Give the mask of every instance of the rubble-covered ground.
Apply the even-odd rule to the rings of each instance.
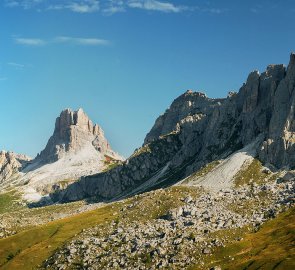
[[[26,226],[15,226],[15,235],[0,240],[0,269],[7,269],[146,269],[257,269],[261,266],[254,262],[260,251],[272,267],[263,269],[293,269],[295,256],[294,245],[295,234],[292,219],[294,222],[294,206],[295,182],[293,173],[280,172],[272,173],[255,160],[247,169],[236,175],[234,188],[217,191],[211,191],[198,187],[176,186],[137,195],[121,201],[102,205],[86,205],[82,202],[35,209],[27,209],[23,207],[9,214],[4,213],[1,220],[11,226],[17,218],[20,223],[23,219]],[[269,240],[280,239],[268,245]],[[259,251],[255,251],[255,247],[260,245]],[[253,242],[256,238],[261,240],[257,243]],[[271,253],[276,250],[276,257]],[[242,256],[243,262],[237,261]],[[275,221],[274,225],[267,225]]]
[[[257,231],[263,223],[291,207],[294,201],[295,179],[287,175],[282,178],[277,177],[266,170],[259,173],[264,175],[264,179],[258,175],[259,184],[253,179],[247,183],[243,183],[243,176],[239,175],[236,188],[214,192],[206,191],[200,188],[188,188],[176,187],[164,190],[159,190],[135,197],[130,204],[121,208],[119,217],[107,226],[97,226],[86,230],[70,241],[43,264],[44,269],[186,269],[195,265],[201,269],[205,269],[206,258],[214,253],[217,248],[224,247],[242,239],[247,233]],[[167,202],[172,204],[167,207]]]

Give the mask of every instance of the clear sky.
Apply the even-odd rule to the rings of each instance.
[[[290,52],[295,50],[295,0],[158,0],[0,0],[0,148],[34,156],[43,149],[54,128],[55,119],[63,108],[83,108],[93,121],[101,125],[114,149],[126,157],[130,155],[134,149],[140,146],[155,120],[171,103],[177,97],[188,89],[204,91],[210,97],[224,97],[229,90],[238,90],[251,70],[257,69],[263,71],[269,63],[288,63]]]

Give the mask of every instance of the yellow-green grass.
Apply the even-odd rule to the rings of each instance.
[[[10,192],[1,193],[0,196],[0,214],[17,210],[24,209],[25,207],[18,203],[21,199],[21,195],[14,191],[8,191]]]
[[[103,170],[102,172],[106,172],[111,170],[115,168],[121,164],[120,162],[112,162],[110,163],[105,163],[105,167],[106,166]]]
[[[4,208],[2,213],[0,213],[0,218],[4,220],[5,222],[10,224],[10,230],[19,232],[33,227],[37,224],[44,224],[58,218],[58,216],[62,217],[63,216],[65,217],[71,215],[80,209],[86,202],[80,201],[78,202],[74,202],[65,204],[57,205],[52,205],[44,207],[34,208],[29,208],[25,206],[16,205],[18,206],[10,208],[11,207]]]
[[[140,155],[144,153],[150,153],[151,151],[150,145],[148,144],[143,145],[145,146],[140,147],[140,148],[135,150],[131,157],[132,158],[133,158]]]
[[[263,171],[263,167],[261,162],[259,160],[255,159],[250,163],[250,164],[243,169],[238,172],[235,176],[234,182],[236,187],[237,187],[254,183],[259,184],[263,184],[263,182],[268,181],[277,177],[277,174],[268,174]]]
[[[166,214],[171,209],[176,208],[184,204],[183,199],[190,195],[196,198],[200,195],[200,188],[196,188],[181,186],[176,186],[165,189],[162,189],[137,196],[131,198],[127,201],[130,205],[134,205],[134,207],[128,209],[123,215],[124,219],[122,220],[126,222],[141,221],[141,222],[145,221],[158,218]]]
[[[270,269],[283,270],[295,269],[295,208],[293,208],[282,214],[281,214],[276,218],[265,223],[259,231],[255,233],[251,233],[246,235],[243,240],[234,242],[234,243],[222,248],[217,248],[214,252],[212,256],[208,256],[205,260],[205,265],[201,267],[197,266],[193,267],[194,270],[205,269],[209,269],[215,266],[219,266],[224,270],[228,269],[241,270],[263,269],[268,270]]]
[[[216,166],[220,164],[220,161],[218,160],[214,161],[213,161],[207,164],[194,173],[188,177],[183,181],[183,184],[189,184],[190,182],[195,180],[201,177],[206,175],[212,171]]]
[[[118,206],[113,204],[113,206],[109,205],[95,210],[79,214],[78,215],[55,221],[23,231],[13,236],[0,240],[0,269],[20,269],[22,270],[35,269],[42,264],[42,262],[52,255],[53,252],[74,236],[79,233],[84,229],[110,221],[116,218],[116,210]]]
[[[42,262],[52,255],[56,250],[83,230],[93,226],[103,224],[107,225],[111,220],[122,222],[143,221],[158,217],[167,213],[168,209],[179,206],[184,203],[180,200],[189,195],[198,196],[200,189],[190,189],[186,187],[173,187],[168,189],[162,190],[133,197],[124,202],[113,203],[102,207],[96,210],[80,214],[70,217],[50,222],[44,225],[30,227],[10,237],[0,240],[0,269],[20,269],[24,270],[31,269],[35,269],[42,264]],[[58,205],[35,209],[28,209],[23,212],[33,216],[38,214],[42,218],[43,214],[50,214],[51,211],[55,212],[64,211],[79,206],[75,204],[71,205]],[[127,210],[118,214],[122,208],[127,207]],[[127,206],[135,204],[130,208]]]

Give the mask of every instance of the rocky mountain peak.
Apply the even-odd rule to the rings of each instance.
[[[60,115],[56,120],[55,130],[54,133],[58,133],[62,137],[67,136],[67,130],[71,128],[72,126],[76,126],[80,129],[90,133],[94,134],[94,127],[91,120],[89,118],[83,110],[82,108],[81,108],[76,111],[72,111],[71,109],[66,109],[62,111]]]
[[[194,91],[191,89],[187,90],[181,97],[183,96],[186,97],[190,96],[192,97],[196,97],[207,98],[206,94],[202,92],[196,91]]]
[[[0,189],[8,187],[12,185],[18,185],[22,186],[23,198],[29,201],[39,201],[44,195],[56,189],[63,188],[83,176],[98,173],[123,160],[121,156],[112,150],[107,140],[101,127],[96,124],[94,125],[85,112],[81,109],[74,111],[70,109],[64,109],[56,119],[54,131],[45,148],[35,159],[24,165],[22,161],[23,157],[12,153],[0,152]]]
[[[210,113],[216,106],[220,106],[226,99],[214,99],[208,98],[203,92],[188,90],[183,94],[181,95],[173,101],[170,107],[166,110],[164,114],[159,117],[156,121],[155,124],[151,130],[147,135],[144,142],[145,144],[157,139],[161,136],[169,133],[178,131],[179,125],[182,121],[190,120],[187,118],[199,118],[205,115]]]
[[[258,70],[254,70],[248,75],[247,82],[248,83],[249,83],[256,80],[260,77],[260,72]]]
[[[41,160],[46,163],[54,162],[61,158],[69,152],[76,153],[83,149],[86,145],[90,145],[93,147],[103,155],[106,155],[112,158],[121,160],[122,158],[112,150],[104,135],[102,128],[98,125],[93,123],[85,112],[81,108],[76,111],[70,109],[66,109],[61,112],[59,117],[57,117],[53,134],[49,140],[45,149],[37,156],[37,160]]]
[[[291,77],[295,75],[295,52],[292,52],[290,56],[290,60],[287,70],[287,76],[291,76]]]
[[[130,185],[134,187],[133,193],[153,187],[160,187],[173,184],[197,171],[202,167],[212,162],[225,159],[237,153],[237,161],[241,161],[240,153],[245,153],[249,156],[258,158],[262,163],[278,169],[295,169],[295,122],[294,118],[295,98],[295,54],[291,53],[290,61],[287,70],[283,64],[275,65],[269,65],[263,73],[254,70],[247,77],[246,81],[235,95],[231,93],[227,98],[216,99],[208,98],[204,93],[188,90],[173,101],[171,105],[156,121],[150,132],[146,136],[143,147],[136,154],[131,156],[125,163],[107,172],[84,178],[69,188],[65,193],[64,200],[74,200],[88,196],[99,196],[109,199],[130,192]],[[220,174],[216,178],[221,179]],[[237,167],[235,162],[233,168]]]

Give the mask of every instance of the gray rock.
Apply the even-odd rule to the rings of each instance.
[[[202,251],[203,254],[211,254],[211,250],[208,248],[204,248]]]
[[[189,196],[185,198],[184,201],[186,203],[191,203],[193,200],[194,199],[190,196]]]
[[[287,182],[288,181],[294,180],[295,178],[295,172],[287,172],[282,178],[283,180]]]
[[[189,90],[173,101],[170,107],[156,120],[155,124],[147,135],[143,147],[135,151],[133,155],[122,165],[106,173],[102,173],[83,178],[78,182],[69,187],[59,198],[63,201],[72,201],[95,196],[105,200],[139,193],[152,188],[170,185],[188,176],[213,160],[221,159],[257,140],[256,153],[248,153],[252,155],[257,155],[262,162],[268,163],[277,168],[289,167],[295,169],[295,123],[293,109],[295,105],[295,54],[292,52],[287,70],[283,65],[269,65],[266,71],[261,74],[257,71],[251,72],[246,82],[240,89],[238,93],[222,99],[211,99],[202,93]],[[65,122],[72,121],[66,118]]]
[[[122,158],[112,150],[109,144],[104,135],[102,128],[96,124],[94,125],[83,110],[74,111],[67,109],[62,111],[60,115],[56,120],[54,132],[47,144],[44,150],[36,157],[36,161],[44,163],[50,163],[54,162],[63,157],[66,153],[71,152],[77,152],[83,148],[86,143],[92,144],[95,149],[100,152],[104,154],[110,158],[117,160],[122,160]]]
[[[31,160],[31,158],[25,155],[17,154],[13,152],[0,151],[0,184],[4,183],[5,181],[15,174],[16,174],[29,164]]]
[[[215,266],[211,268],[209,269],[211,270],[221,270],[223,269],[219,266]]]

